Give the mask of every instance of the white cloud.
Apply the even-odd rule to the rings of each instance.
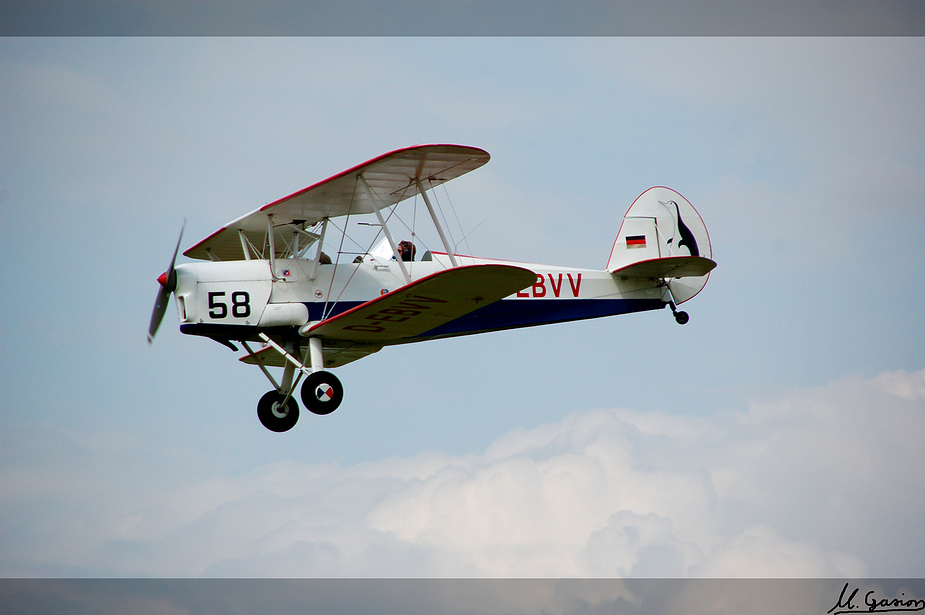
[[[754,578],[780,578],[863,577],[865,568],[857,556],[841,552],[829,552],[815,545],[784,539],[767,525],[758,524],[749,527],[732,537],[728,538],[706,557],[695,565],[691,571],[696,577],[735,578],[744,576]]]
[[[925,370],[909,374],[904,370],[900,370],[895,372],[885,372],[873,379],[873,383],[885,392],[891,395],[913,401],[922,400],[925,396]]]
[[[415,456],[347,466],[287,462],[268,465],[235,477],[209,468],[209,460],[148,448],[143,443],[59,435],[60,442],[33,460],[25,433],[9,439],[4,448],[17,460],[3,465],[5,503],[3,574],[129,575],[594,577],[633,576],[908,576],[921,568],[920,517],[925,508],[920,440],[925,430],[925,372],[887,372],[868,380],[852,377],[751,404],[747,411],[709,418],[613,410],[576,411],[559,422],[504,434],[483,452],[456,457],[429,450]]]

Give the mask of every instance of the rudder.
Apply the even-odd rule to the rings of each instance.
[[[636,199],[624,216],[623,223],[613,246],[607,266],[608,271],[614,272],[638,263],[683,257],[695,257],[710,261],[712,270],[712,249],[708,233],[701,217],[694,207],[682,195],[666,187],[652,187]],[[667,283],[677,304],[683,303],[699,293],[705,285],[710,274],[672,278]]]

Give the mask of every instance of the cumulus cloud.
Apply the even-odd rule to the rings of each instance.
[[[4,498],[3,575],[46,574],[176,576],[583,577],[710,576],[733,577],[846,577],[915,575],[922,568],[920,518],[925,506],[921,437],[925,430],[925,370],[887,372],[872,378],[848,377],[815,388],[797,389],[710,417],[610,409],[574,412],[558,422],[504,434],[483,451],[455,456],[434,451],[354,465],[274,463],[237,476],[209,470],[208,461],[172,452],[170,461],[136,442],[118,445],[103,439],[83,440],[64,434],[38,457],[30,454],[28,438],[8,437],[2,479]]]

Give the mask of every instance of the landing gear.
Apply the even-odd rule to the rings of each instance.
[[[326,415],[332,413],[339,406],[343,399],[343,388],[338,378],[328,371],[318,371],[307,376],[302,386],[301,395],[304,406],[311,412],[318,415]]]
[[[272,390],[263,395],[257,405],[257,414],[260,421],[267,429],[279,433],[290,430],[297,423],[299,416],[299,410],[297,402],[291,395],[287,396],[275,390]]]
[[[678,311],[673,301],[668,303],[676,321],[680,325],[684,325],[688,323],[690,319],[689,314],[684,311]]]
[[[301,379],[305,377],[301,391],[304,406],[311,412],[318,415],[328,415],[338,408],[343,399],[343,387],[337,377],[329,372],[320,370],[323,365],[322,344],[319,338],[310,338],[302,360],[292,354],[294,350],[292,345],[285,348],[263,333],[259,333],[259,338],[285,358],[283,380],[279,384],[269,373],[262,357],[253,352],[246,341],[242,342],[250,358],[261,370],[275,388],[267,393],[260,399],[257,409],[258,418],[267,429],[276,432],[286,432],[298,422],[299,412],[298,404],[293,394]]]

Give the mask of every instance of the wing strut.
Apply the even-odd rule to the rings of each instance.
[[[242,229],[238,229],[238,233],[241,244],[241,247],[246,261],[247,260],[251,260],[251,256],[250,251],[248,245],[248,241]]]
[[[313,265],[310,277],[310,280],[315,280],[322,252],[322,248],[325,236],[329,218],[324,217],[323,222]]]
[[[271,277],[274,281],[278,281],[279,279],[276,274],[276,268],[275,255],[276,251],[275,244],[274,221],[274,214],[267,214],[267,238],[269,250],[269,262]]]
[[[455,257],[454,252],[451,248],[433,207],[421,182],[420,178],[416,178],[415,180],[420,193],[421,194],[439,235],[453,267],[458,267],[459,265]]]
[[[361,173],[358,178],[360,184],[363,188],[369,201],[374,204],[373,209],[384,232],[389,242],[395,257],[402,271],[406,284],[411,284],[411,277],[399,253],[398,248],[390,232],[378,206],[377,199],[375,199],[373,193],[364,176]]]

